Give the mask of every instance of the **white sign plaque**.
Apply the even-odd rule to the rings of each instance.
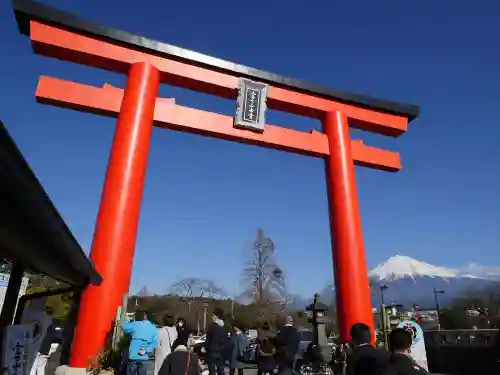
[[[240,78],[236,114],[234,124],[235,127],[246,129],[260,133],[264,132],[267,104],[267,97],[268,85],[263,83],[255,82],[244,78]]]

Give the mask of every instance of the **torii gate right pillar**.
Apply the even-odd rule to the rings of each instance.
[[[323,132],[327,135],[330,152],[325,158],[325,163],[331,234],[332,254],[334,269],[338,327],[342,342],[348,341],[350,328],[353,324],[361,322],[367,324],[373,331],[374,325],[370,295],[367,285],[369,285],[362,232],[354,168],[347,116],[339,110],[325,113],[323,121]]]

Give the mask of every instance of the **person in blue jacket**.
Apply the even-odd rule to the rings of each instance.
[[[135,315],[135,321],[125,323],[122,327],[123,333],[129,336],[131,340],[130,342],[127,365],[127,375],[147,375],[148,367],[150,364],[149,358],[153,355],[158,343],[158,339],[157,335],[158,330],[155,324],[151,323],[152,314],[145,311],[137,311]]]

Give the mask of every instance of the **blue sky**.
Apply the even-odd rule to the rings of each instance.
[[[242,2],[225,0],[203,1],[44,0],[49,4],[110,26],[258,68],[341,89],[422,105],[422,116],[410,124],[408,133],[397,139],[352,132],[369,144],[402,152],[403,170],[396,174],[357,168],[357,176],[368,265],[373,266],[395,254],[404,254],[433,264],[459,267],[471,262],[500,266],[500,167],[500,124],[498,120],[500,97],[499,2],[477,2],[395,1],[312,1],[283,0]],[[213,279],[232,293],[237,290],[244,255],[260,227],[276,241],[278,260],[289,276],[289,287],[294,293],[309,294],[319,290],[332,279],[328,218],[323,166],[320,160],[155,128],[153,137],[131,288],[133,292],[145,284],[151,290],[162,294],[178,278],[194,276]],[[37,104],[33,98],[38,76],[43,74],[96,85],[106,82],[123,86],[124,76],[37,56],[31,50],[28,39],[19,35],[7,0],[0,5],[0,30],[2,37],[0,115],[49,194],[87,252],[90,246],[115,120]],[[159,92],[164,97],[175,97],[180,104],[227,114],[234,113],[235,102],[165,86]],[[270,111],[268,122],[306,131],[318,126],[317,121]],[[246,16],[259,22],[252,24],[249,38]]]

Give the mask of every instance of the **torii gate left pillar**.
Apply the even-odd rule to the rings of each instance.
[[[21,32],[30,36],[35,53],[122,73],[128,76],[125,91],[109,86],[97,87],[41,76],[36,95],[39,102],[118,118],[101,201],[91,253],[91,258],[104,280],[100,286],[92,286],[85,291],[79,313],[70,362],[71,367],[85,368],[100,350],[116,312],[129,285],[152,127],[156,126],[275,149],[324,159],[329,205],[338,317],[341,339],[347,342],[351,325],[361,321],[373,328],[373,321],[354,171],[354,165],[395,172],[401,168],[399,153],[366,146],[362,141],[350,140],[349,126],[389,136],[398,136],[406,131],[408,122],[417,116],[419,107],[330,90],[221,60],[119,31],[99,26],[31,0],[12,0]],[[159,82],[233,99],[238,98],[239,110],[236,118],[176,105],[173,99],[157,98]],[[265,103],[269,108],[318,119],[322,122],[323,131],[301,132],[264,123]]]
[[[100,286],[90,286],[83,295],[72,349],[71,364],[76,368],[88,363],[88,353],[98,353],[102,345],[101,340],[95,340],[96,337],[105,337],[109,330],[109,317],[116,315],[116,307],[120,305],[129,287],[143,191],[153,124],[154,111],[160,79],[158,69],[149,64],[140,62],[131,64],[120,110],[117,123],[101,198],[92,247],[91,258],[97,268],[106,276]],[[103,314],[107,319],[99,319],[98,314]],[[88,335],[89,329],[94,335]]]

